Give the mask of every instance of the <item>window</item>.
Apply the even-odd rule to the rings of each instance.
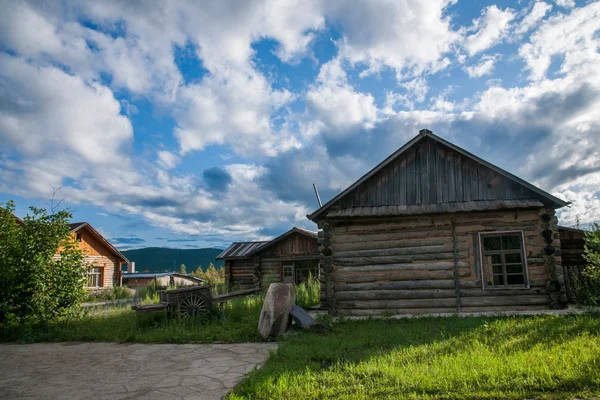
[[[283,269],[282,274],[283,275],[282,279],[283,283],[295,283],[294,274],[294,265],[283,265]]]
[[[82,240],[82,234],[78,232],[77,234],[76,232],[76,242],[81,242]]]
[[[523,287],[528,287],[528,282],[526,260],[524,250],[523,232],[496,232],[494,233],[481,233],[480,238],[485,286],[491,288],[498,287],[502,288]]]
[[[102,278],[103,272],[101,267],[90,267],[88,270],[88,287],[102,287],[103,285]]]

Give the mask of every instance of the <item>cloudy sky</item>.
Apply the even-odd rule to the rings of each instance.
[[[25,214],[29,205],[45,206],[55,188],[61,187],[57,195],[73,212],[76,220],[89,221],[122,249],[154,245],[176,247],[226,246],[230,241],[270,238],[296,225],[315,229],[305,216],[317,207],[311,183],[317,183],[324,201],[335,195],[424,128],[574,204],[560,214],[562,224],[600,220],[600,2],[571,0],[498,2],[429,0],[274,1],[115,1],[81,2],[66,0],[31,2],[0,0],[0,203],[15,198],[19,216]]]

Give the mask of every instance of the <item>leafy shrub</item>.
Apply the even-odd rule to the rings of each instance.
[[[15,209],[14,202],[10,201],[5,204],[4,209],[0,209],[0,283],[0,323],[21,323],[29,321],[49,321],[66,314],[85,299],[86,267],[83,263],[83,257],[71,235],[68,222],[72,215],[67,211],[59,211],[48,214],[46,209],[30,207],[32,213],[23,220],[24,224],[20,226],[13,214]],[[57,253],[61,257],[54,258]]]
[[[600,224],[593,223],[590,231],[586,232],[585,239],[584,252],[583,256],[587,262],[587,264],[579,276],[575,276],[573,286],[574,299],[578,304],[594,306],[600,306]]]

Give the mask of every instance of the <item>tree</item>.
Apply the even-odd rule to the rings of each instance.
[[[185,264],[181,264],[179,273],[185,275],[187,274],[186,269],[186,268]]]
[[[30,207],[31,214],[23,219],[24,224],[20,226],[13,214],[15,207],[13,201],[8,201],[0,215],[0,289],[0,323],[18,323],[30,321],[48,321],[65,314],[83,301],[85,294],[86,267],[83,263],[83,257],[71,235],[68,223],[72,215],[67,211],[59,211],[48,214],[46,209]],[[54,258],[57,253],[60,257]]]
[[[582,270],[580,275],[574,278],[573,292],[574,292],[575,301],[579,304],[594,306],[600,306],[600,224],[594,222],[585,234],[584,252],[583,257],[587,262],[585,268]]]

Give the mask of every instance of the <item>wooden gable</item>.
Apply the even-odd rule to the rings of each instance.
[[[340,208],[372,206],[434,204],[446,203],[491,200],[506,200],[539,199],[538,195],[516,182],[426,136],[373,176],[346,195],[338,203]]]
[[[279,240],[275,239],[273,242],[257,252],[261,257],[282,256],[286,256],[304,254],[318,253],[318,246],[316,237],[296,231],[286,234],[286,235]]]
[[[327,216],[343,216],[380,215],[463,211],[508,208],[519,208],[547,206],[558,208],[568,204],[542,190],[434,135],[429,131],[424,130],[416,137],[351,186],[308,217],[313,220],[328,210]],[[461,207],[461,202],[467,206]]]

